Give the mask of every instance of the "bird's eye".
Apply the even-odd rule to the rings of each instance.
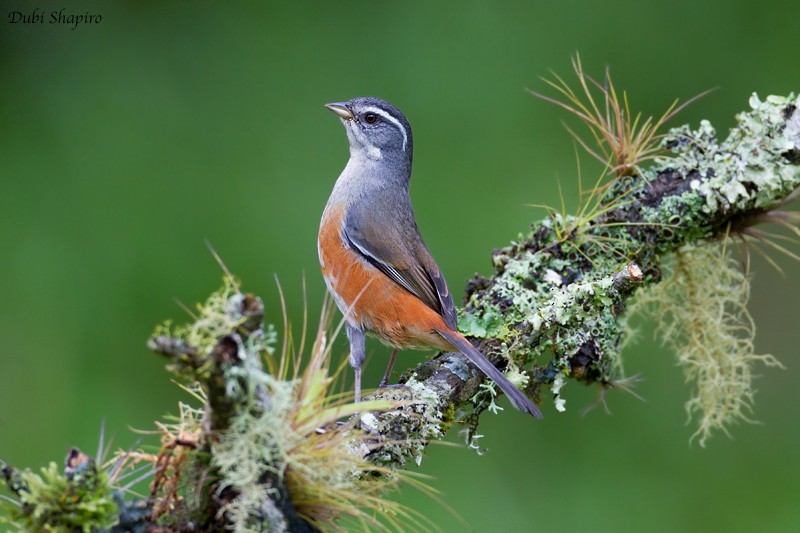
[[[366,113],[364,116],[364,121],[368,124],[374,124],[378,122],[379,118],[377,114],[373,113]]]

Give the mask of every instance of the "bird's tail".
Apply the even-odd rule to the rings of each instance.
[[[492,363],[461,334],[453,330],[437,329],[436,331],[458,350],[462,353],[481,371],[495,382],[508,397],[514,407],[537,418],[541,418],[542,414],[533,402],[519,389],[510,382]]]

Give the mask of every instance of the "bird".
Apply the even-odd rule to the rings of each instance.
[[[434,349],[460,353],[500,387],[514,407],[537,418],[542,417],[539,409],[522,391],[515,386],[476,348],[457,330],[455,306],[450,292],[437,264],[421,237],[412,208],[409,193],[413,148],[411,127],[403,113],[395,106],[379,98],[359,97],[348,101],[324,104],[343,122],[349,142],[349,160],[335,183],[322,215],[318,237],[318,254],[324,280],[345,320],[345,328],[350,347],[349,362],[355,373],[354,395],[356,402],[360,401],[362,368],[365,358],[365,336],[369,333],[393,348],[386,372],[380,386],[385,386],[390,376],[398,349]]]

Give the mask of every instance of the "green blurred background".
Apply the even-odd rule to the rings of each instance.
[[[316,257],[316,234],[322,207],[348,155],[342,126],[321,104],[366,94],[387,98],[405,111],[414,128],[416,154],[412,194],[419,225],[456,295],[470,275],[490,272],[489,256],[544,213],[525,204],[558,204],[558,180],[575,206],[576,167],[573,143],[560,124],[566,114],[524,92],[526,87],[541,91],[549,68],[568,76],[570,56],[579,50],[587,70],[599,76],[609,64],[618,86],[629,90],[633,107],[657,115],[675,99],[720,87],[681,114],[674,124],[708,118],[724,134],[752,92],[784,94],[800,89],[798,1],[620,2],[375,2],[320,3],[126,2],[35,3],[3,1],[0,23],[0,244],[0,457],[16,465],[36,467],[62,458],[70,445],[93,451],[103,418],[119,447],[129,447],[137,437],[128,428],[146,428],[186,397],[169,379],[159,358],[147,352],[144,341],[160,320],[185,318],[173,299],[192,304],[218,287],[221,276],[203,241],[210,240],[247,289],[266,298],[269,321],[280,321],[274,275],[280,276],[295,322],[301,318],[302,279],[305,271],[312,314],[316,314],[324,292]],[[463,447],[431,446],[420,470],[475,531],[800,531],[799,393],[798,265],[779,257],[785,278],[756,257],[751,309],[759,329],[757,350],[778,355],[787,369],[757,368],[755,425],[744,424],[712,439],[706,449],[688,443],[695,426],[686,424],[683,404],[691,393],[671,353],[652,341],[651,325],[640,321],[640,341],[627,352],[626,371],[646,378],[638,389],[646,403],[623,393],[609,394],[610,416],[600,408],[580,417],[598,391],[568,384],[566,414],[544,405],[545,420],[535,423],[512,410],[482,417],[484,457]],[[7,12],[32,8],[103,15],[100,25],[70,26],[9,24]],[[398,496],[450,532],[465,527],[439,506],[409,488]],[[374,343],[366,383],[377,383],[383,369],[385,349]],[[584,157],[583,174],[593,178],[598,170]],[[419,360],[419,354],[406,354],[399,366]],[[335,357],[347,355],[341,339]],[[447,441],[461,442],[454,430]]]

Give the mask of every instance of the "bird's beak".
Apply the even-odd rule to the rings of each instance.
[[[345,120],[349,120],[353,118],[353,114],[347,106],[347,103],[343,102],[339,102],[337,103],[331,103],[325,104],[325,107],[337,114],[341,118]]]

